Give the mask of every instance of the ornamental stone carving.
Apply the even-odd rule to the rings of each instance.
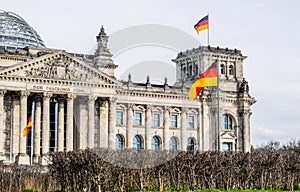
[[[63,55],[62,56],[49,59],[40,64],[39,63],[37,67],[34,67],[25,71],[26,72],[26,76],[31,77],[39,78],[56,79],[72,80],[77,81],[85,81],[96,80],[96,76],[91,74],[89,70],[90,69],[82,69],[78,67],[78,63],[75,61]]]

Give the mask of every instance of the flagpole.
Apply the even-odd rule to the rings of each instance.
[[[209,45],[209,30],[210,26],[209,17],[209,12],[208,15],[208,34],[207,32],[208,36],[208,39],[207,37],[208,43],[208,47]]]
[[[34,124],[35,120],[34,122],[35,118],[34,113],[35,106],[35,102],[33,100],[32,105],[31,116],[32,120],[31,131],[31,148],[30,159],[30,163],[33,164],[33,157],[34,141],[34,130],[35,128],[34,126],[35,122]]]
[[[217,135],[218,139],[217,137],[218,143],[218,151],[221,151],[220,134],[220,97],[219,92],[220,88],[219,83],[220,85],[219,74],[219,64],[218,60],[216,60],[217,64],[217,82],[218,80],[217,85]]]

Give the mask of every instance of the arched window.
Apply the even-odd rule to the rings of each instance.
[[[235,66],[231,65],[229,67],[229,75],[234,75],[234,67]]]
[[[193,75],[192,66],[190,64],[189,69],[189,75],[192,76]]]
[[[157,136],[153,136],[151,142],[151,148],[152,150],[156,150],[160,149],[160,138]]]
[[[226,65],[222,64],[220,66],[220,72],[221,74],[225,74],[225,66]]]
[[[169,150],[174,151],[176,151],[178,147],[178,145],[177,138],[175,137],[171,137],[170,139],[169,146]]]
[[[186,67],[183,67],[183,78],[187,75],[186,72]]]
[[[124,140],[122,135],[118,134],[116,136],[116,142],[115,146],[116,144],[115,148],[118,149],[123,149],[124,147]]]
[[[141,149],[143,145],[141,136],[137,135],[133,138],[133,148],[136,149]]]
[[[222,118],[222,128],[228,130],[232,130],[233,128],[233,119],[230,115],[226,114],[224,114]]]
[[[187,150],[190,151],[194,151],[195,149],[195,142],[193,138],[189,137],[188,139],[187,146]]]

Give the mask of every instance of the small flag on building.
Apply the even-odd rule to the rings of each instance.
[[[218,62],[214,62],[197,80],[193,83],[190,89],[189,94],[189,100],[195,100],[196,98],[199,94],[203,87],[212,86],[217,86],[218,84],[218,68],[217,66]]]
[[[199,32],[206,29],[208,29],[208,15],[204,17],[198,22],[198,23],[194,25],[194,29],[196,30],[197,34],[201,33]]]
[[[29,133],[31,129],[30,129],[32,125],[32,116],[30,116],[26,127],[23,129],[23,137],[26,137]]]

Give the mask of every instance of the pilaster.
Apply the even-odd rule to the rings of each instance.
[[[147,105],[146,114],[145,131],[145,148],[147,149],[151,149],[151,134],[152,118],[152,107],[151,105]]]
[[[183,108],[181,114],[181,149],[182,151],[186,151],[187,149],[187,137],[188,139],[187,132],[187,108]]]
[[[164,123],[163,138],[163,147],[164,145],[163,149],[165,150],[168,150],[169,148],[169,136],[170,120],[170,114],[169,107],[165,106],[164,113]]]
[[[127,125],[126,134],[127,148],[132,148],[133,146],[133,136],[134,138],[133,131],[133,104],[128,104],[127,117]]]

